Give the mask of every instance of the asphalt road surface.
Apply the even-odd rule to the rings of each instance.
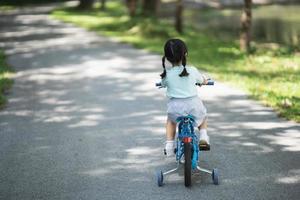
[[[300,200],[300,125],[280,118],[270,109],[253,100],[249,100],[244,93],[219,82],[214,87],[201,87],[199,93],[208,109],[209,115],[209,133],[211,141],[211,151],[201,154],[200,165],[210,169],[215,167],[219,169],[221,182],[219,186],[213,185],[210,175],[195,173],[192,178],[192,188],[185,188],[182,171],[166,178],[164,187],[156,187],[155,171],[159,169],[166,170],[175,166],[174,160],[165,158],[162,153],[164,138],[164,125],[166,118],[166,101],[164,90],[158,90],[154,86],[161,72],[161,55],[152,54],[78,28],[50,19],[47,14],[51,7],[36,7],[0,15],[0,47],[4,48],[10,65],[16,70],[14,78],[15,82],[8,95],[9,102],[4,109],[0,111],[0,199],[7,200],[14,199],[27,200],[31,199],[144,200],[210,199],[215,200],[249,199],[292,200]]]

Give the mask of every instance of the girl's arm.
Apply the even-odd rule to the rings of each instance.
[[[166,77],[161,80],[161,85],[162,87],[166,87],[167,85]]]
[[[208,79],[205,75],[201,74],[203,80],[202,84],[207,84],[208,83]]]
[[[193,67],[195,71],[196,77],[197,84],[198,83],[203,84],[207,84],[208,80],[208,79],[204,74],[200,73],[198,69],[194,67]]]

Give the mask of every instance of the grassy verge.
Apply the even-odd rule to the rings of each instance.
[[[10,88],[13,82],[10,78],[12,71],[10,67],[6,64],[5,59],[4,51],[0,50],[0,108],[2,108],[5,104],[7,100],[6,99],[5,95],[4,95],[6,91]]]
[[[217,79],[228,82],[249,92],[250,96],[261,101],[265,104],[274,108],[282,116],[295,121],[300,122],[300,56],[289,48],[279,47],[274,49],[270,48],[258,47],[255,54],[248,56],[240,52],[235,41],[225,41],[203,34],[189,24],[186,25],[184,34],[178,35],[170,22],[161,19],[137,17],[131,19],[127,14],[124,5],[114,1],[107,4],[107,10],[103,13],[96,9],[92,11],[84,12],[80,12],[73,8],[64,8],[56,10],[52,14],[55,18],[72,23],[107,36],[112,36],[124,42],[130,43],[139,48],[143,48],[153,52],[162,54],[162,48],[165,41],[171,37],[177,37],[184,40],[189,48],[189,63],[207,71]]]
[[[14,8],[16,7],[9,5],[0,5],[0,12],[4,11],[8,11],[16,9]]]
[[[68,0],[1,0],[0,5],[0,6],[7,7],[22,6],[31,5],[35,5],[48,3],[59,2],[64,2]]]

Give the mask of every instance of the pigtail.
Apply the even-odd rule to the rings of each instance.
[[[184,55],[182,59],[182,64],[184,68],[180,75],[179,76],[181,77],[186,76],[190,75],[189,74],[186,69],[186,55]]]
[[[160,75],[163,80],[166,76],[166,72],[165,63],[165,56],[163,56],[162,59],[162,65],[164,70],[162,74],[160,74]]]

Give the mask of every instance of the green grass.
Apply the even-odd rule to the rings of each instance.
[[[255,54],[247,55],[240,52],[236,41],[223,41],[215,37],[204,34],[189,24],[186,25],[184,34],[180,35],[175,31],[172,24],[165,20],[139,17],[131,18],[127,15],[125,6],[117,2],[113,1],[107,4],[107,9],[104,13],[96,9],[88,12],[81,12],[73,8],[64,8],[56,10],[52,13],[53,17],[64,21],[73,23],[103,35],[114,37],[123,42],[130,43],[137,47],[161,54],[165,42],[168,38],[175,37],[181,38],[186,42],[189,49],[188,62],[202,70],[206,70],[215,78],[229,83],[245,90],[253,97],[272,107],[282,116],[295,121],[300,122],[300,56],[291,49],[287,47],[281,47],[267,48],[257,44]]]
[[[3,51],[1,49],[0,51],[0,108],[2,108],[5,104],[7,100],[4,94],[11,86],[13,82],[10,78],[11,74],[12,76],[12,71],[10,67],[7,64],[5,60],[5,56]]]
[[[13,10],[16,8],[14,6],[8,5],[0,5],[0,12],[3,11],[8,11]]]
[[[64,2],[68,0],[1,0],[0,5],[1,6],[21,6],[41,4],[57,2]]]

